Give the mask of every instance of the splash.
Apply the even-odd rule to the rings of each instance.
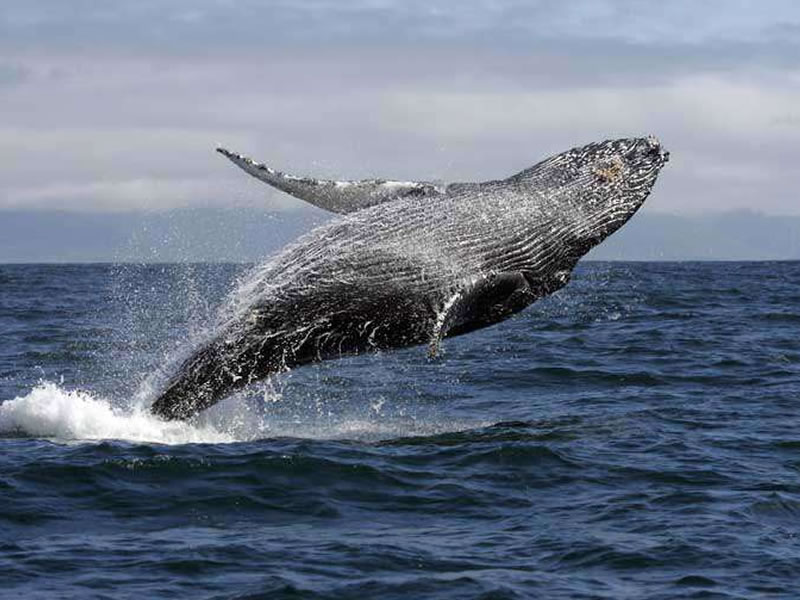
[[[106,399],[95,397],[90,392],[65,390],[53,382],[42,382],[25,395],[3,402],[0,406],[0,434],[13,434],[54,439],[60,441],[95,440],[115,439],[141,442],[171,444],[200,443],[221,443],[235,441],[231,436],[208,425],[195,426],[185,423],[167,422],[160,420],[141,409],[135,408],[126,411],[115,407]]]
[[[86,391],[68,390],[53,382],[40,382],[28,394],[0,403],[0,436],[22,436],[48,439],[59,442],[114,440],[171,445],[201,443],[234,443],[287,437],[310,439],[343,439],[370,442],[403,437],[427,436],[488,426],[489,422],[481,422],[431,419],[408,414],[385,415],[381,409],[383,399],[357,413],[331,418],[306,410],[303,418],[280,416],[269,412],[282,399],[280,392],[266,390],[258,405],[235,397],[214,407],[192,422],[164,421],[152,415],[144,402],[135,400],[130,408],[118,408],[108,400]]]

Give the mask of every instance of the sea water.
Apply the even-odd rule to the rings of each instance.
[[[445,341],[441,357],[429,360],[423,347],[331,361],[281,374],[222,402],[190,424],[161,422],[147,410],[165,377],[214,320],[216,308],[249,267],[240,265],[0,265],[0,598],[69,598],[797,598],[800,587],[800,263],[583,263],[568,287],[497,326]]]

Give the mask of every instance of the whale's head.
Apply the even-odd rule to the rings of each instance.
[[[576,253],[580,256],[601,242],[627,222],[643,204],[650,192],[662,168],[669,159],[669,154],[654,136],[640,138],[624,138],[597,143],[574,149],[563,155],[563,168],[569,181],[564,187],[564,194],[560,201],[568,204],[567,209],[574,219],[574,241],[578,247]]]
[[[655,137],[615,139],[575,148],[550,158],[515,176],[511,181],[522,187],[537,192],[533,195],[543,202],[550,214],[559,216],[560,226],[569,233],[564,235],[563,241],[568,244],[567,253],[572,260],[576,260],[617,230],[640,208],[649,194],[661,169],[669,159],[669,154]]]

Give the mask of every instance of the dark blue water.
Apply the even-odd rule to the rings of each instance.
[[[331,362],[294,371],[217,406],[194,426],[159,424],[143,410],[172,359],[198,333],[242,266],[1,266],[0,276],[0,596],[11,598],[670,598],[797,598],[800,584],[800,263],[590,264],[580,266],[570,286],[507,323],[446,342],[443,358],[430,361],[422,348]]]

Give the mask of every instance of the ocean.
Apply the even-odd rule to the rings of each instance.
[[[422,347],[326,362],[285,373],[218,404],[192,424],[158,422],[145,410],[182,349],[203,334],[218,304],[248,266],[204,264],[122,265],[0,265],[0,598],[386,599],[555,599],[798,598],[800,582],[800,262],[630,263],[584,262],[566,288],[497,326],[445,341],[442,356],[430,360]]]

